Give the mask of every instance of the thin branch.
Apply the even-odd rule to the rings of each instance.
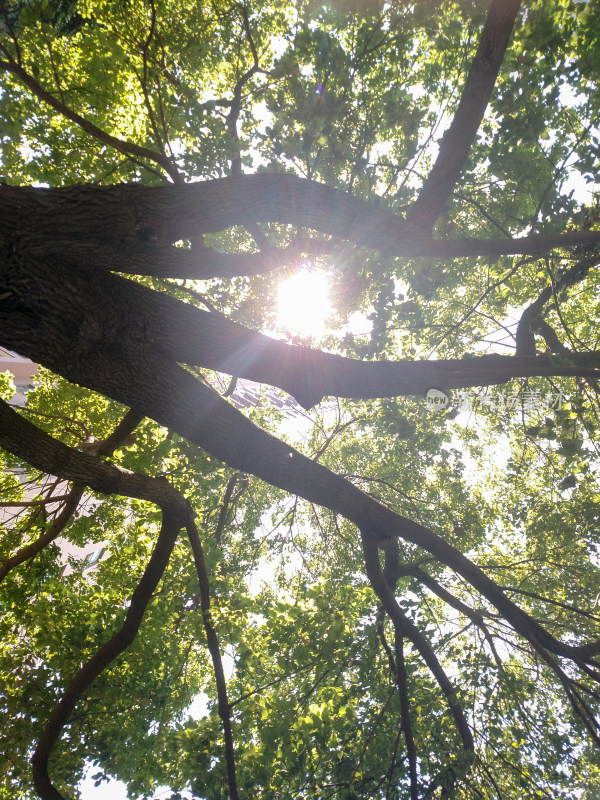
[[[60,513],[44,533],[32,542],[23,547],[12,556],[0,558],[0,582],[4,579],[9,572],[17,566],[31,559],[60,535],[73,516],[83,495],[85,488],[80,484],[74,485],[68,496]]]
[[[43,88],[27,71],[14,61],[9,61],[0,61],[0,69],[12,73],[17,77],[33,92],[36,97],[49,105],[56,111],[76,124],[93,137],[123,154],[149,159],[163,168],[175,182],[180,176],[176,168],[166,156],[131,142],[119,139],[111,135],[80,115]]]
[[[53,496],[27,501],[19,501],[15,500],[11,501],[0,501],[0,508],[15,507],[27,508],[28,507],[33,507],[51,504],[58,503],[67,499],[71,494],[64,494],[66,495]]]
[[[242,25],[252,53],[253,64],[245,73],[240,76],[235,85],[229,113],[226,118],[226,125],[235,151],[233,155],[231,166],[231,175],[237,177],[242,175],[242,163],[238,131],[237,127],[242,103],[242,92],[243,88],[259,69],[259,60],[249,23],[248,10],[245,5],[238,5],[242,18]]]
[[[71,520],[85,491],[86,483],[80,481],[74,483],[69,493],[61,498],[49,497],[44,502],[51,503],[64,499],[64,506],[57,517],[43,534],[11,556],[0,558],[0,580],[1,582],[12,569],[37,555],[45,547],[59,536]],[[130,409],[111,434],[103,440],[94,443],[86,449],[86,453],[109,456],[127,441],[143,417]]]
[[[207,641],[207,645],[212,659],[217,691],[219,716],[221,718],[225,743],[225,754],[230,800],[239,800],[239,796],[236,779],[235,756],[231,723],[231,709],[228,699],[226,681],[221,658],[218,639],[213,622],[210,607],[210,589],[206,564],[198,531],[191,514],[186,525],[187,534],[191,545],[200,587],[200,598],[203,620]]]
[[[231,508],[248,485],[248,479],[244,474],[236,472],[232,475],[227,484],[224,494],[217,524],[214,534],[215,540],[220,547],[222,536]],[[240,486],[234,495],[235,485],[239,482]]]
[[[397,637],[409,639],[417,650],[440,687],[448,703],[465,750],[471,752],[475,749],[472,734],[458,699],[457,693],[438,660],[433,649],[429,643],[416,627],[408,618],[401,609],[381,570],[377,548],[373,546],[369,535],[361,532],[361,537],[367,575],[372,588],[381,602],[393,624]]]
[[[409,767],[411,800],[419,800],[419,792],[417,768],[417,755],[412,728],[410,712],[410,705],[407,676],[404,654],[403,638],[395,630],[396,676],[400,701],[401,719],[401,726],[405,741]]]

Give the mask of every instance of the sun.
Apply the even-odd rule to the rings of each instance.
[[[279,328],[293,335],[304,337],[319,338],[325,333],[327,319],[332,311],[329,296],[329,283],[327,274],[320,270],[302,269],[280,285],[278,292],[276,311],[276,321]]]

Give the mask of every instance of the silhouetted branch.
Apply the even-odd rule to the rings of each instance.
[[[210,590],[206,565],[203,550],[198,531],[192,516],[190,515],[186,527],[193,554],[200,587],[200,598],[203,622],[207,639],[207,645],[211,656],[217,689],[218,705],[218,710],[222,723],[225,744],[226,762],[230,800],[240,800],[237,786],[235,764],[235,756],[231,723],[230,705],[228,699],[226,681],[221,658],[218,639],[214,626],[210,609]]]
[[[64,500],[64,505],[59,514],[49,527],[46,532],[11,556],[0,558],[0,582],[13,568],[37,555],[44,547],[53,541],[60,535],[72,518],[85,491],[86,483],[78,482],[73,484],[69,493],[62,498],[50,497],[43,502],[50,503]],[[93,448],[94,454],[109,456],[128,439],[143,417],[135,412],[129,410],[111,434],[102,441],[94,442],[92,448],[86,449],[89,454]]]
[[[417,764],[417,755],[412,728],[410,713],[410,703],[406,668],[405,664],[403,638],[395,632],[396,674],[400,702],[401,718],[401,726],[406,746],[409,767],[411,800],[419,800],[419,794]]]
[[[515,335],[516,343],[516,353],[520,356],[532,356],[536,353],[534,332],[539,332],[552,352],[567,354],[571,352],[560,341],[554,330],[542,317],[544,307],[553,296],[556,298],[558,293],[561,289],[570,287],[585,279],[590,269],[598,263],[599,259],[598,254],[591,253],[582,258],[578,258],[572,266],[568,269],[550,286],[545,287],[534,301],[522,312]]]
[[[120,630],[93,655],[76,674],[67,687],[60,701],[51,715],[37,744],[32,759],[34,785],[42,800],[66,800],[51,782],[48,772],[48,762],[50,754],[77,703],[91,684],[111,663],[133,643],[142,621],[146,609],[166,567],[180,530],[186,522],[187,508],[183,514],[181,508],[163,508],[163,520],[157,541],[147,566],[131,597],[129,608]],[[146,478],[150,487],[154,479]]]
[[[465,750],[471,752],[475,749],[472,734],[458,699],[457,693],[438,660],[432,647],[418,629],[408,618],[401,609],[381,570],[377,548],[373,547],[369,535],[361,532],[366,571],[371,586],[381,602],[393,624],[396,638],[401,640],[405,637],[409,639],[418,652],[438,684],[448,703]],[[396,640],[396,669],[398,674],[398,644]]]
[[[521,5],[520,0],[493,0],[489,9],[475,57],[470,70],[452,123],[442,139],[436,160],[415,202],[408,210],[407,220],[429,230],[443,209],[464,166],[493,91],[519,9]]]
[[[187,502],[164,478],[152,478],[134,473],[103,461],[97,457],[68,447],[37,428],[3,401],[0,401],[0,445],[40,470],[91,488],[102,493],[115,493],[150,501],[158,505],[163,513],[162,526],[153,552],[146,568],[132,595],[129,608],[120,630],[89,659],[73,678],[50,717],[38,742],[32,758],[34,782],[36,789],[43,800],[65,800],[52,783],[48,774],[48,758],[71,714],[81,696],[102,671],[134,641],[146,608],[167,564],[180,529],[189,524],[191,510]],[[132,411],[130,421],[137,417]]]
[[[225,490],[217,524],[214,534],[215,541],[220,546],[223,532],[231,509],[232,507],[248,485],[248,480],[246,476],[240,473],[234,473],[228,482]],[[234,490],[238,481],[240,485],[234,495]]]
[[[163,154],[124,140],[119,139],[109,134],[73,110],[46,90],[22,67],[13,60],[8,61],[0,61],[0,69],[13,74],[21,80],[33,93],[38,99],[42,100],[65,117],[76,124],[93,137],[123,154],[150,160],[162,167],[175,182],[179,178],[179,174],[173,163]]]

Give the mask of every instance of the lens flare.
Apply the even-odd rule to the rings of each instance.
[[[277,326],[283,330],[297,336],[318,338],[325,333],[327,319],[331,312],[328,277],[324,271],[303,269],[279,286],[276,312]]]

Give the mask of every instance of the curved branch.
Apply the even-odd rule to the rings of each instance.
[[[396,637],[410,639],[440,687],[448,703],[465,750],[473,752],[474,748],[472,733],[464,715],[455,690],[438,660],[432,647],[412,622],[406,616],[401,609],[381,570],[377,548],[373,546],[370,535],[361,532],[361,538],[367,574],[371,586],[378,597],[394,625]]]
[[[21,80],[33,93],[36,97],[46,103],[63,116],[76,124],[93,137],[123,154],[151,160],[158,165],[175,181],[179,179],[179,174],[176,168],[167,157],[163,154],[118,138],[109,134],[70,108],[43,88],[25,69],[15,62],[11,61],[0,61],[0,69],[13,74]]]
[[[73,678],[48,721],[32,757],[34,784],[42,800],[65,800],[52,783],[48,774],[48,758],[76,704],[84,692],[105,668],[132,643],[141,624],[146,608],[166,566],[180,529],[188,524],[192,513],[190,507],[181,495],[163,478],[152,478],[134,473],[103,461],[98,457],[72,449],[40,430],[4,402],[0,400],[0,445],[37,468],[66,480],[74,480],[102,493],[116,493],[150,501],[158,505],[163,513],[162,525],[156,544],[146,568],[132,595],[129,608],[120,630],[91,657]]]
[[[51,782],[48,772],[49,756],[78,701],[95,679],[122,653],[132,644],[140,627],[146,609],[166,567],[180,530],[185,524],[188,513],[187,507],[183,515],[178,507],[163,508],[163,519],[161,529],[154,549],[144,572],[132,595],[125,619],[119,631],[90,658],[73,678],[50,717],[38,742],[32,760],[34,785],[42,800],[64,800],[63,796]],[[154,479],[146,478],[149,483]]]
[[[161,478],[152,479],[106,462],[95,456],[72,448],[54,439],[31,423],[4,401],[0,400],[0,446],[41,471],[75,483],[90,487],[94,491],[105,494],[120,494],[160,504],[168,504],[173,501],[175,491],[165,479]]]
[[[137,251],[147,253],[160,246],[250,223],[275,222],[313,230],[379,251],[391,257],[428,257],[497,256],[507,254],[541,254],[554,248],[581,245],[591,246],[600,242],[600,231],[573,231],[562,234],[539,234],[510,239],[491,240],[469,239],[432,239],[417,226],[388,209],[361,200],[339,190],[288,174],[255,174],[192,183],[153,187],[140,185],[94,186],[70,186],[51,189],[1,185],[0,202],[13,212],[17,205],[22,211],[21,219],[32,248],[45,246],[46,251],[61,246],[69,250],[76,244],[73,223],[81,219],[84,211],[86,243],[102,247],[114,247],[129,255]]]
[[[564,354],[571,353],[560,341],[555,332],[542,316],[545,304],[563,288],[572,286],[585,279],[590,269],[598,263],[598,255],[588,254],[585,258],[579,259],[550,286],[545,287],[534,301],[522,312],[515,335],[516,343],[516,353],[520,356],[528,356],[535,355],[535,341],[534,332],[539,332],[552,352]]]
[[[0,558],[0,581],[2,581],[13,568],[37,555],[44,547],[56,539],[68,524],[76,510],[86,488],[84,483],[78,482],[73,485],[65,500],[62,510],[44,534],[9,557]],[[111,434],[103,440],[93,444],[93,450],[96,455],[109,456],[128,439],[143,417],[130,409]],[[48,498],[47,502],[56,502],[56,498]]]
[[[44,533],[29,544],[23,547],[11,556],[0,558],[0,582],[7,576],[10,571],[19,565],[31,559],[40,552],[60,535],[73,516],[85,491],[85,487],[80,484],[76,484],[71,489],[60,513]]]

